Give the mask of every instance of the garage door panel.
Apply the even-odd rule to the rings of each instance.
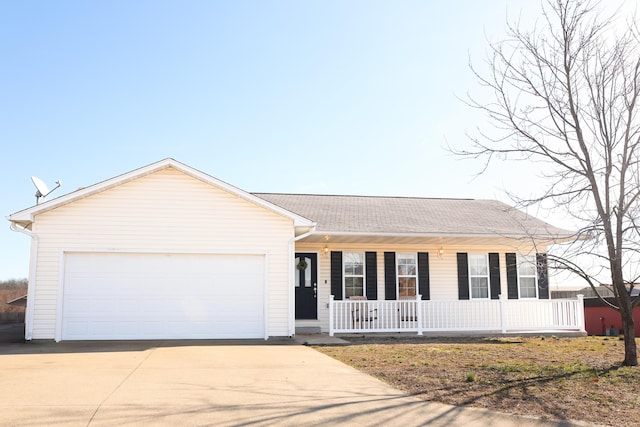
[[[264,304],[264,256],[218,255],[191,255],[74,253],[66,255],[65,264],[62,330],[62,339],[71,340],[94,339],[164,339],[231,338],[263,338],[265,317]]]
[[[89,325],[85,322],[79,322],[81,323],[71,321],[65,325],[66,333],[72,336],[87,336],[89,329]]]

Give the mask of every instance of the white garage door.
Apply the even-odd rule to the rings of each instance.
[[[73,253],[65,255],[64,285],[63,290],[61,336],[62,340],[162,339],[265,338],[264,283],[265,279],[264,256],[236,255],[129,254],[118,253]]]

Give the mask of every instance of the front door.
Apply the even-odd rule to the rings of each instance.
[[[296,253],[295,258],[295,319],[317,319],[317,254],[313,253]]]

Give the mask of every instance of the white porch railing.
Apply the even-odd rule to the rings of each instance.
[[[509,300],[502,294],[498,300],[467,300],[445,301],[421,300],[419,294],[416,299],[402,300],[335,300],[332,294],[329,301],[329,331],[332,336],[336,333],[391,332],[416,332],[421,335],[425,332],[498,332],[505,333],[515,331],[585,331],[583,295],[578,295],[578,299],[546,300]]]

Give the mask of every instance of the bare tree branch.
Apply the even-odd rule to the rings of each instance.
[[[459,156],[484,160],[482,174],[496,160],[536,161],[548,184],[536,195],[522,198],[512,195],[518,205],[563,207],[580,224],[577,236],[590,236],[590,241],[579,239],[561,256],[553,255],[554,264],[558,269],[571,271],[593,287],[607,282],[616,297],[615,307],[621,312],[625,337],[625,364],[637,365],[632,310],[640,301],[632,292],[640,279],[640,118],[637,107],[640,97],[640,30],[635,16],[630,18],[628,31],[620,35],[614,33],[614,25],[619,18],[616,14],[603,18],[598,3],[588,0],[546,0],[540,24],[529,31],[516,24],[507,26],[507,39],[489,46],[488,73],[470,66],[481,88],[493,95],[490,102],[468,96],[467,104],[485,114],[492,126],[489,131],[481,129],[471,138],[472,147],[451,150]],[[584,259],[590,259],[588,265],[581,264]]]

